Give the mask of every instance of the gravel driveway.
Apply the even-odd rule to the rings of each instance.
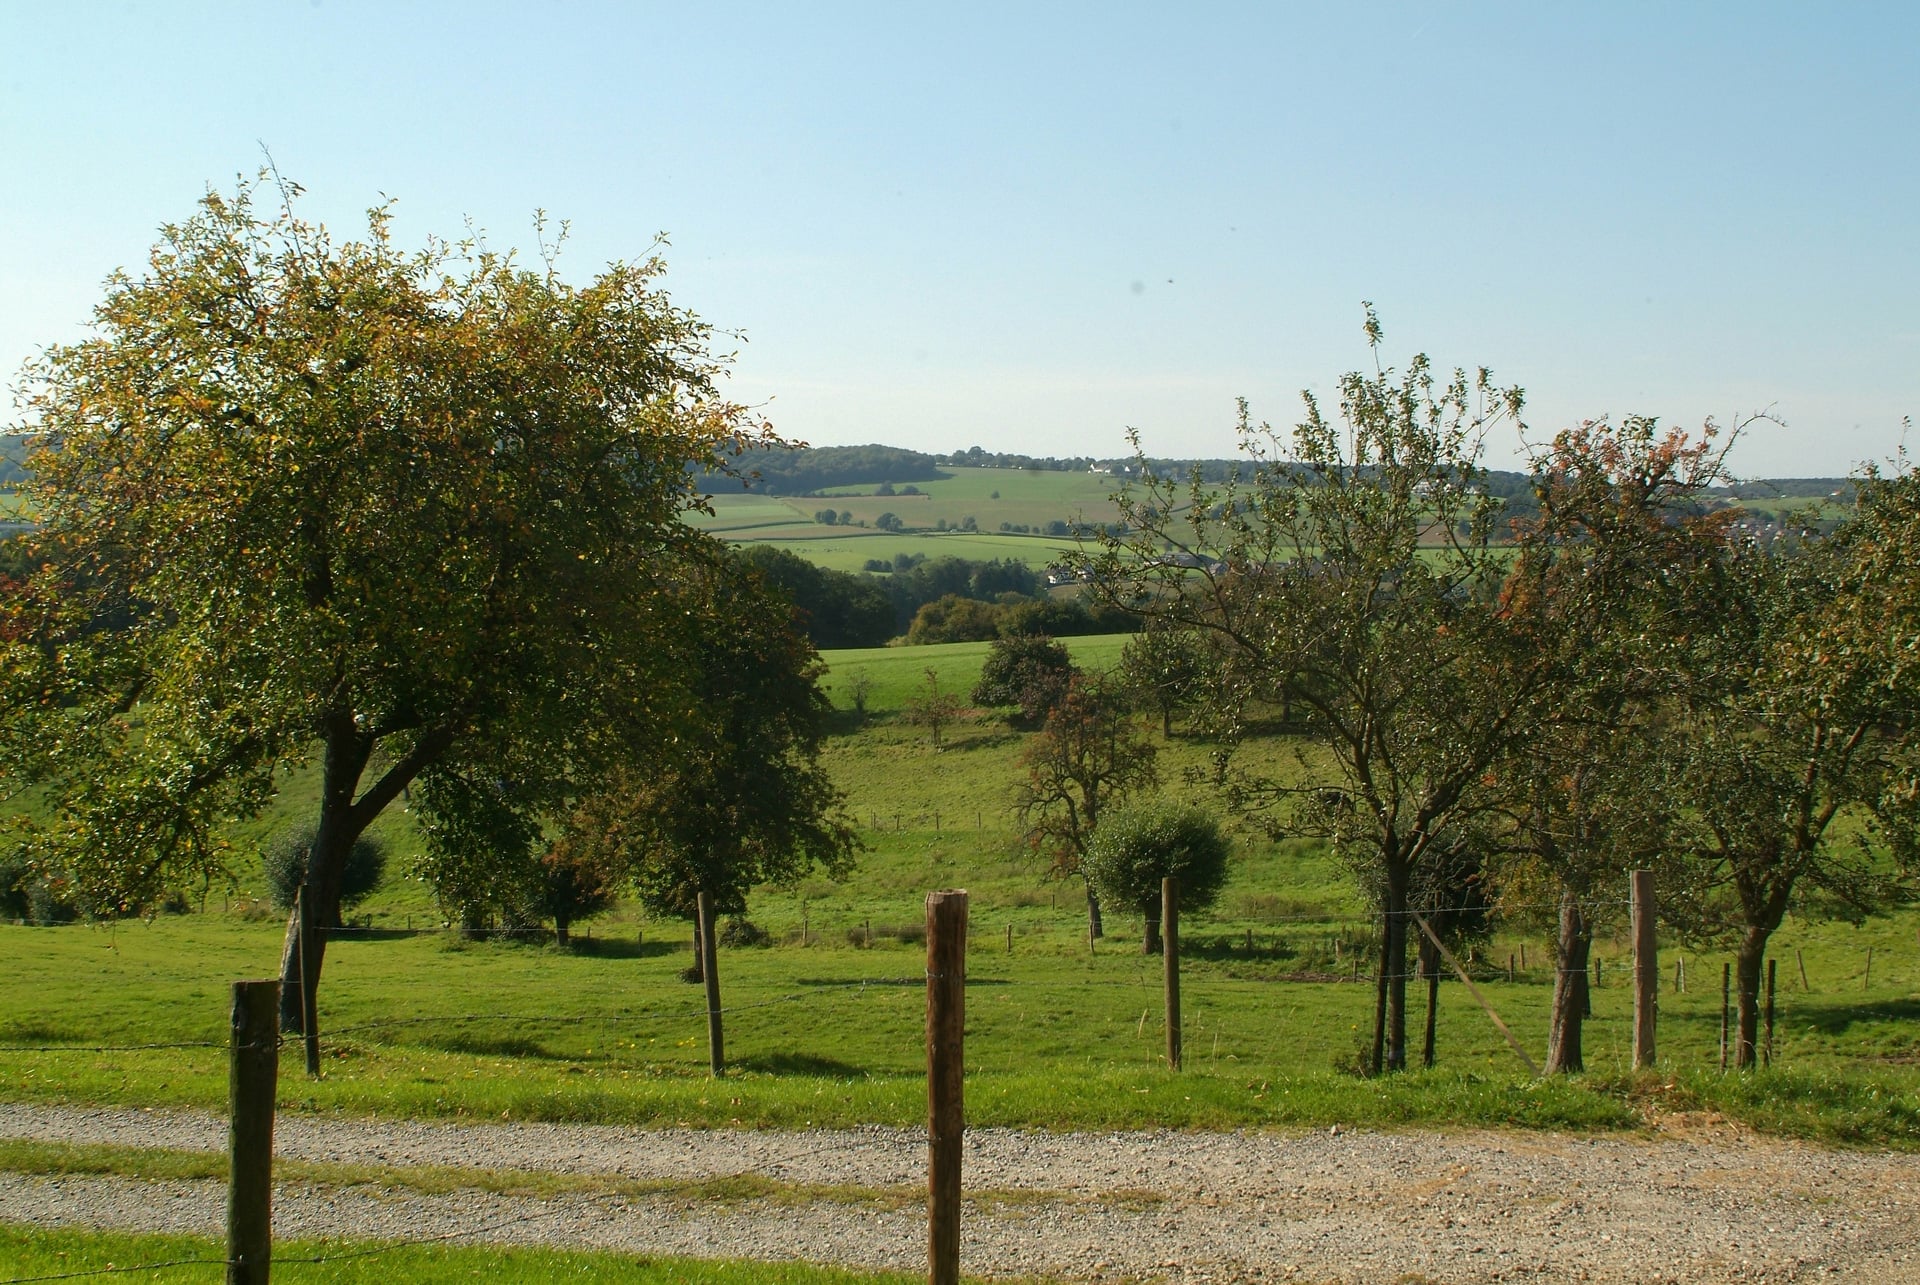
[[[967,1136],[963,1270],[978,1275],[1367,1282],[1592,1281],[1651,1282],[1793,1281],[1920,1282],[1920,1160],[1756,1139],[1715,1123],[1679,1124],[1658,1136],[1580,1138],[1550,1133],[1399,1132],[1045,1134],[983,1129]],[[281,1187],[274,1208],[278,1235],[412,1238],[458,1231],[490,1241],[924,1270],[925,1217],[911,1201],[828,1199],[803,1203],[575,1193],[544,1200],[467,1191],[434,1197],[401,1186]],[[752,1173],[787,1182],[912,1189],[924,1180],[924,1135],[912,1130],[729,1132],[528,1124],[452,1125],[288,1115],[278,1120],[277,1151],[284,1157],[400,1167],[424,1165],[682,1179]],[[0,1218],[39,1223],[218,1233],[225,1204],[219,1183],[0,1174]],[[224,1148],[223,1121],[201,1113],[0,1106],[0,1137],[203,1150]]]

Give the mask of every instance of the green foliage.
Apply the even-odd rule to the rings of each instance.
[[[28,370],[24,398],[46,569],[5,601],[0,767],[16,779],[50,782],[59,804],[30,837],[44,860],[70,867],[84,904],[123,911],[226,869],[225,818],[260,813],[289,772],[318,757],[324,769],[311,875],[323,919],[334,916],[351,843],[408,784],[421,781],[428,810],[462,806],[510,781],[515,810],[554,808],[650,750],[698,710],[664,701],[683,617],[664,608],[661,587],[711,550],[680,518],[699,501],[692,470],[766,437],[746,412],[718,397],[708,327],[666,299],[658,259],[612,266],[583,287],[560,279],[548,244],[540,272],[470,241],[407,252],[392,241],[390,208],[372,210],[363,240],[340,242],[293,212],[298,189],[285,188],[259,208],[257,184],[246,183],[165,229],[142,277],[113,276],[88,340],[50,347]],[[297,1024],[299,1006],[283,992],[283,1022]]]
[[[300,886],[306,878],[308,857],[315,838],[315,825],[307,823],[283,828],[262,847],[262,867],[271,904],[284,911],[292,906]],[[356,906],[377,890],[383,880],[387,863],[386,845],[373,835],[364,833],[355,839],[350,849],[341,875],[339,903],[344,910]]]
[[[1037,727],[1061,701],[1075,672],[1068,649],[1044,634],[1006,636],[992,643],[978,681],[969,698],[977,705],[1014,708],[1019,723]]]
[[[737,556],[788,597],[800,614],[800,621],[808,637],[819,648],[882,646],[893,634],[894,610],[888,594],[870,577],[820,568],[795,554],[768,545],[754,544],[737,547]]]
[[[1231,846],[1215,819],[1194,807],[1170,802],[1135,803],[1102,816],[1082,857],[1082,874],[1107,904],[1130,906],[1142,913],[1147,925],[1143,946],[1150,954],[1156,950],[1162,903],[1162,881],[1170,876],[1179,880],[1179,903],[1182,913],[1212,906],[1226,884]]]

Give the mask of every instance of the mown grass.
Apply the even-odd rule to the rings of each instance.
[[[325,1285],[387,1285],[398,1279],[421,1285],[447,1285],[484,1278],[540,1285],[588,1280],[637,1285],[870,1285],[903,1285],[918,1278],[900,1274],[862,1272],[790,1262],[754,1262],[452,1243],[408,1244],[398,1242],[299,1239],[274,1244],[276,1276]],[[209,1237],[34,1228],[0,1221],[0,1257],[10,1280],[107,1271],[122,1275],[145,1264],[174,1264],[152,1278],[186,1282],[222,1280],[225,1244]]]

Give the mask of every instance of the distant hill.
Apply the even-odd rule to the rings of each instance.
[[[705,483],[710,491],[717,493],[752,490],[768,494],[802,496],[829,488],[893,482],[933,481],[946,477],[931,454],[877,444],[842,447],[755,449],[730,462],[730,473],[710,472]]]

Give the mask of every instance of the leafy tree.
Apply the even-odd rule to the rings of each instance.
[[[1736,939],[1735,977],[1740,1006],[1734,1060],[1744,1068],[1756,1061],[1760,989],[1766,946],[1790,907],[1857,918],[1914,896],[1914,857],[1920,844],[1920,803],[1914,784],[1920,759],[1920,688],[1911,658],[1920,647],[1920,584],[1911,555],[1920,536],[1920,479],[1910,472],[1862,481],[1856,509],[1829,538],[1812,537],[1800,548],[1776,552],[1736,538],[1727,543],[1710,590],[1713,612],[1683,652],[1685,734],[1671,739],[1670,788],[1680,802],[1677,839],[1702,873],[1700,895],[1666,907],[1666,914],[1697,935],[1730,931]]]
[[[1135,635],[1123,649],[1118,666],[1119,679],[1132,699],[1144,709],[1150,709],[1160,717],[1163,739],[1172,740],[1174,714],[1199,704],[1211,692],[1217,669],[1209,650],[1211,639],[1201,631],[1178,628],[1162,620]]]
[[[308,858],[315,836],[315,828],[311,823],[287,827],[271,838],[262,851],[262,863],[272,905],[281,909],[293,907],[299,887],[307,881]],[[387,855],[385,845],[372,834],[364,833],[357,837],[348,854],[341,878],[339,905],[342,910],[352,908],[377,890],[385,874]],[[340,920],[317,920],[321,927],[339,927]]]
[[[323,771],[309,879],[323,919],[337,915],[348,852],[373,818],[417,778],[512,781],[519,806],[551,807],[667,737],[694,712],[667,708],[658,590],[703,541],[680,518],[699,502],[695,471],[763,433],[715,389],[724,364],[708,352],[709,329],[659,290],[660,260],[613,265],[583,287],[562,280],[545,245],[541,270],[468,241],[407,253],[392,241],[388,208],[372,210],[364,240],[340,242],[295,214],[292,187],[277,213],[262,213],[251,182],[165,229],[143,276],[114,275],[88,340],[47,349],[27,370],[25,397],[46,569],[5,603],[3,767],[16,778],[54,782],[57,814],[32,836],[41,860],[70,868],[89,905],[123,907],[224,866],[220,822],[265,807],[286,771],[318,757]],[[283,971],[283,1027],[299,1030],[301,1007],[290,933]],[[124,611],[126,628],[89,631],[90,620]],[[456,807],[477,791],[420,791]]]
[[[893,634],[894,609],[886,592],[866,576],[822,568],[789,551],[763,543],[752,543],[737,547],[736,554],[787,596],[799,611],[802,627],[817,648],[852,648],[884,645]]]
[[[1018,722],[1030,726],[1039,724],[1063,698],[1076,669],[1065,646],[1044,635],[1017,635],[998,639],[990,647],[979,678],[969,697],[977,705],[1015,708]]]
[[[998,637],[1001,610],[994,604],[954,594],[949,594],[921,606],[914,616],[905,639],[910,645],[927,645],[953,642],[982,641]]]
[[[905,522],[892,512],[884,512],[874,519],[874,526],[881,531],[897,532],[905,529]]]
[[[1288,438],[1252,424],[1242,403],[1241,436],[1252,469],[1215,488],[1193,475],[1185,484],[1158,477],[1140,460],[1142,480],[1119,497],[1127,535],[1102,537],[1103,554],[1088,567],[1102,593],[1180,626],[1204,629],[1218,638],[1234,708],[1225,711],[1221,778],[1231,804],[1255,812],[1274,833],[1325,836],[1359,875],[1382,914],[1371,1064],[1375,1070],[1404,1068],[1408,909],[1428,855],[1479,808],[1481,780],[1550,693],[1556,653],[1541,653],[1531,669],[1497,663],[1521,633],[1497,600],[1507,558],[1491,544],[1496,504],[1477,483],[1479,441],[1489,425],[1518,416],[1522,393],[1458,371],[1443,382],[1420,355],[1402,372],[1352,373],[1340,380],[1338,423],[1305,393],[1305,417]],[[1235,769],[1234,750],[1248,730],[1237,714],[1239,696],[1274,708],[1288,702],[1326,753],[1304,761],[1300,775],[1281,778]],[[1377,351],[1381,330],[1369,309],[1367,335]]]
[[[1591,941],[1620,920],[1620,896],[1628,870],[1657,863],[1676,815],[1657,747],[1673,728],[1669,699],[1680,685],[1671,663],[1676,640],[1698,633],[1705,623],[1692,616],[1717,609],[1695,592],[1725,542],[1726,516],[1700,514],[1697,499],[1720,475],[1721,454],[1710,431],[1695,440],[1680,432],[1662,432],[1651,418],[1631,417],[1617,428],[1600,421],[1561,433],[1536,467],[1533,515],[1517,525],[1518,554],[1502,598],[1534,625],[1534,647],[1506,652],[1506,661],[1529,669],[1541,647],[1565,650],[1554,702],[1491,774],[1495,816],[1488,823],[1506,902],[1557,904],[1556,973],[1546,1064],[1548,1074],[1583,1070],[1582,1032]]]
[[[689,604],[720,603],[716,616],[732,627],[695,630],[696,652],[687,665],[691,694],[705,717],[682,732],[679,746],[620,782],[598,802],[613,820],[600,831],[610,837],[649,912],[693,918],[698,894],[705,891],[716,914],[742,914],[749,889],[764,883],[789,884],[818,866],[837,878],[849,871],[859,842],[841,810],[841,794],[817,758],[831,706],[818,686],[818,656],[758,580],[724,564],[685,588]]]
[[[1162,802],[1129,806],[1105,816],[1093,834],[1082,863],[1087,880],[1108,903],[1136,906],[1144,917],[1143,953],[1161,953],[1162,879],[1177,877],[1181,911],[1203,909],[1216,901],[1227,879],[1230,845],[1215,820],[1191,806]]]
[[[1076,674],[1070,681],[1065,695],[1020,754],[1027,778],[1015,789],[1015,806],[1029,846],[1050,861],[1051,873],[1058,878],[1081,876],[1088,844],[1109,805],[1122,804],[1133,795],[1158,785],[1157,750],[1141,733],[1124,706],[1098,682]],[[1090,935],[1100,937],[1103,929],[1099,896],[1090,882],[1087,890]]]
[[[531,885],[531,910],[553,921],[558,946],[568,947],[573,924],[603,914],[616,904],[621,883],[620,872],[603,859],[592,843],[580,843],[572,833],[562,835],[540,855]]]

